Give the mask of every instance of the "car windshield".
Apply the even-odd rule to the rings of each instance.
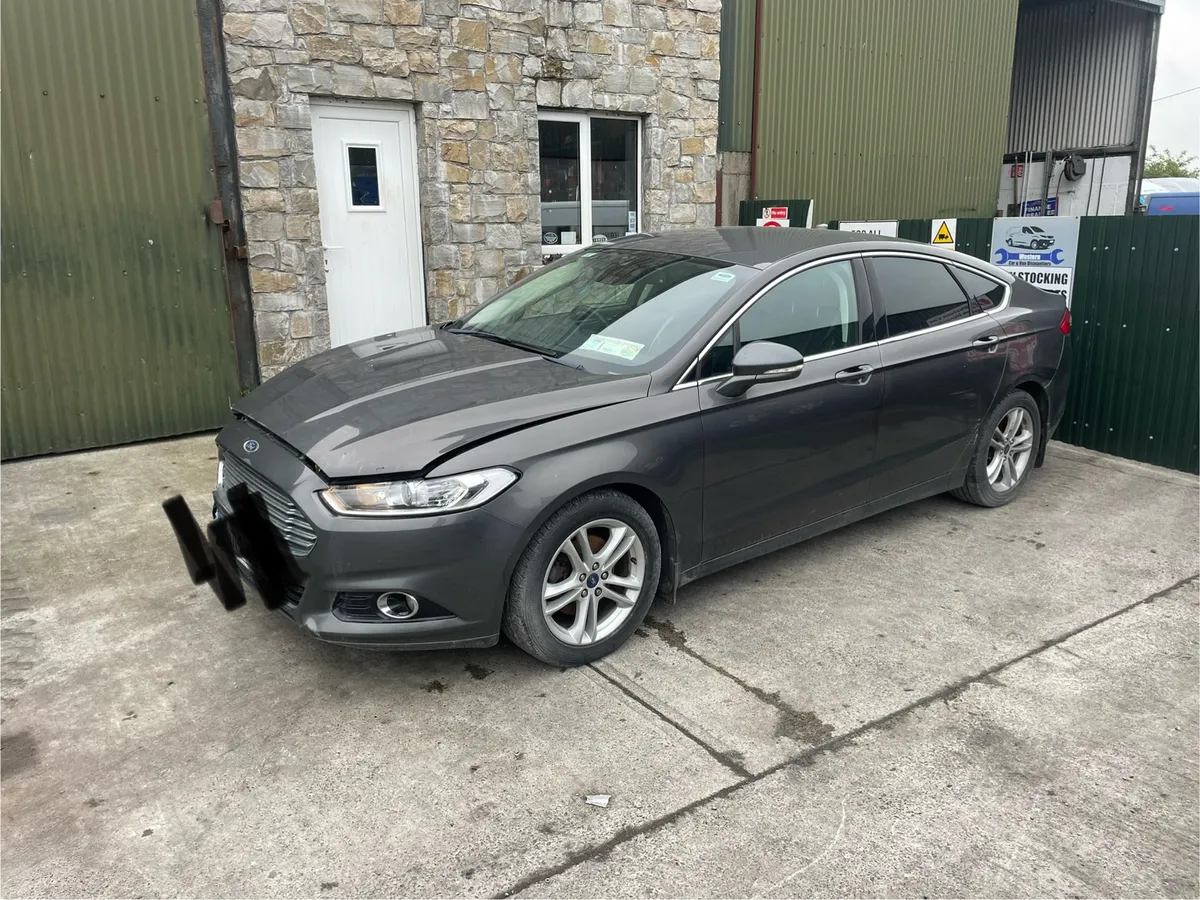
[[[699,258],[635,249],[615,248],[581,251],[549,267],[494,298],[454,326],[454,331],[497,339],[595,371],[616,372],[647,371],[664,361],[683,344],[733,290],[756,274],[756,270]]]

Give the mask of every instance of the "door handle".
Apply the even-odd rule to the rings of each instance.
[[[324,245],[322,246],[323,254],[322,253],[324,270],[327,274],[330,270],[330,266],[329,251],[340,251],[345,248],[338,246]]]
[[[1001,341],[1001,337],[997,335],[989,335],[973,341],[971,346],[978,347],[993,347]]]
[[[865,364],[837,372],[835,375],[835,380],[841,383],[860,385],[865,385],[870,379],[875,367]]]

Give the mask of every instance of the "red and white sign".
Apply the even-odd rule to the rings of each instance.
[[[766,207],[763,211],[763,217],[758,219],[756,225],[764,227],[789,227],[788,211],[788,207]]]

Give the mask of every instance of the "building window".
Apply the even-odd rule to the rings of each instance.
[[[635,118],[542,111],[539,117],[542,246],[544,255],[553,256],[637,232],[641,222],[641,122]]]
[[[347,167],[349,204],[352,210],[369,209],[375,211],[382,211],[378,158],[378,145],[346,145],[345,150]]]

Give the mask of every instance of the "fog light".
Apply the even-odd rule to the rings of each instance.
[[[376,605],[381,614],[388,618],[398,620],[408,620],[417,615],[419,608],[418,598],[403,592],[388,592],[380,595],[377,600]]]

